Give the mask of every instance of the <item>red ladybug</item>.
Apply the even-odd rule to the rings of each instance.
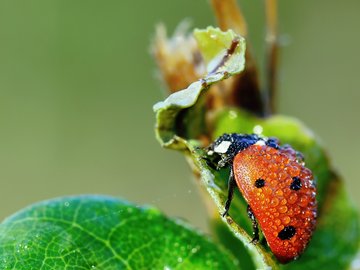
[[[230,173],[228,185],[228,195],[223,216],[228,213],[235,188],[238,187],[248,204],[248,214],[252,221],[254,234],[253,244],[259,240],[258,222],[269,246],[275,256],[282,264],[297,259],[304,251],[310,240],[316,224],[317,208],[316,197],[316,189],[311,171],[304,166],[303,156],[289,146],[279,146],[278,140],[273,138],[263,138],[257,135],[225,134],[220,137],[206,149],[209,159],[217,168],[230,167]]]

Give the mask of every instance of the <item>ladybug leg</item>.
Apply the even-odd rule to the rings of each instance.
[[[210,159],[211,158],[206,157],[202,157],[202,158],[210,168],[214,170],[218,170],[217,163]]]
[[[230,208],[231,203],[233,196],[234,191],[236,187],[236,183],[233,172],[233,169],[231,168],[229,177],[228,182],[228,194],[227,199],[225,203],[225,210],[222,215],[224,217],[227,215]]]
[[[257,222],[250,206],[248,204],[247,209],[248,217],[250,218],[252,222],[253,232],[254,237],[253,238],[251,241],[251,243],[256,244],[259,240],[259,230]]]

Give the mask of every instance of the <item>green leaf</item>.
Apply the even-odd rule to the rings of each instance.
[[[234,236],[233,232],[228,229],[227,225],[218,218],[212,218],[210,225],[211,229],[216,237],[216,240],[220,242],[224,246],[236,257],[239,258],[239,265],[242,270],[251,270],[255,269],[255,266],[253,260],[248,251],[248,250],[240,240]]]
[[[29,207],[6,219],[0,226],[0,269],[27,269],[115,269],[239,269],[232,256],[212,243],[209,239],[179,220],[170,220],[154,208],[142,208],[114,198],[96,196],[64,197],[62,198],[43,202]]]
[[[201,96],[210,86],[240,72],[244,69],[245,59],[245,42],[243,38],[237,35],[232,31],[223,32],[216,28],[209,27],[205,30],[196,30],[194,33],[204,58],[209,62],[207,69],[211,72],[200,80],[191,84],[188,88],[174,93],[165,100],[154,105],[154,110],[156,113],[156,136],[162,146],[174,149],[183,150],[187,148],[178,137],[179,133],[192,139],[201,133],[204,121],[196,121],[196,128],[194,128],[194,119],[204,119],[204,110],[191,108],[196,104],[202,107]],[[181,121],[176,121],[180,112],[182,112]]]

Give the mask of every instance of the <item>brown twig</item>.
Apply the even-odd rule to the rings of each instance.
[[[258,72],[255,61],[252,55],[250,46],[248,41],[245,56],[246,60],[245,69],[242,73],[219,85],[218,88],[225,91],[218,91],[218,95],[223,94],[217,99],[226,100],[227,105],[239,107],[252,112],[260,116],[264,115],[264,106],[261,98]],[[216,16],[219,27],[224,31],[231,29],[242,36],[247,37],[248,34],[246,21],[239,6],[237,5],[236,0],[211,0],[211,3]],[[216,100],[216,94],[213,99]]]
[[[279,46],[278,48],[277,31],[277,0],[265,0],[266,20],[266,41],[267,45],[266,58],[266,78],[264,96],[265,110],[266,114],[274,113],[275,109],[276,88],[277,80],[277,70],[278,52]]]

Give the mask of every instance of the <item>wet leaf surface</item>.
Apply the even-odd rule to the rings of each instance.
[[[34,270],[45,269],[159,269],[239,269],[233,257],[210,241],[209,239],[181,221],[168,219],[155,208],[139,207],[124,201],[108,197],[92,196],[81,196],[79,197],[66,197],[39,203],[22,210],[4,221],[0,226],[0,269]]]

